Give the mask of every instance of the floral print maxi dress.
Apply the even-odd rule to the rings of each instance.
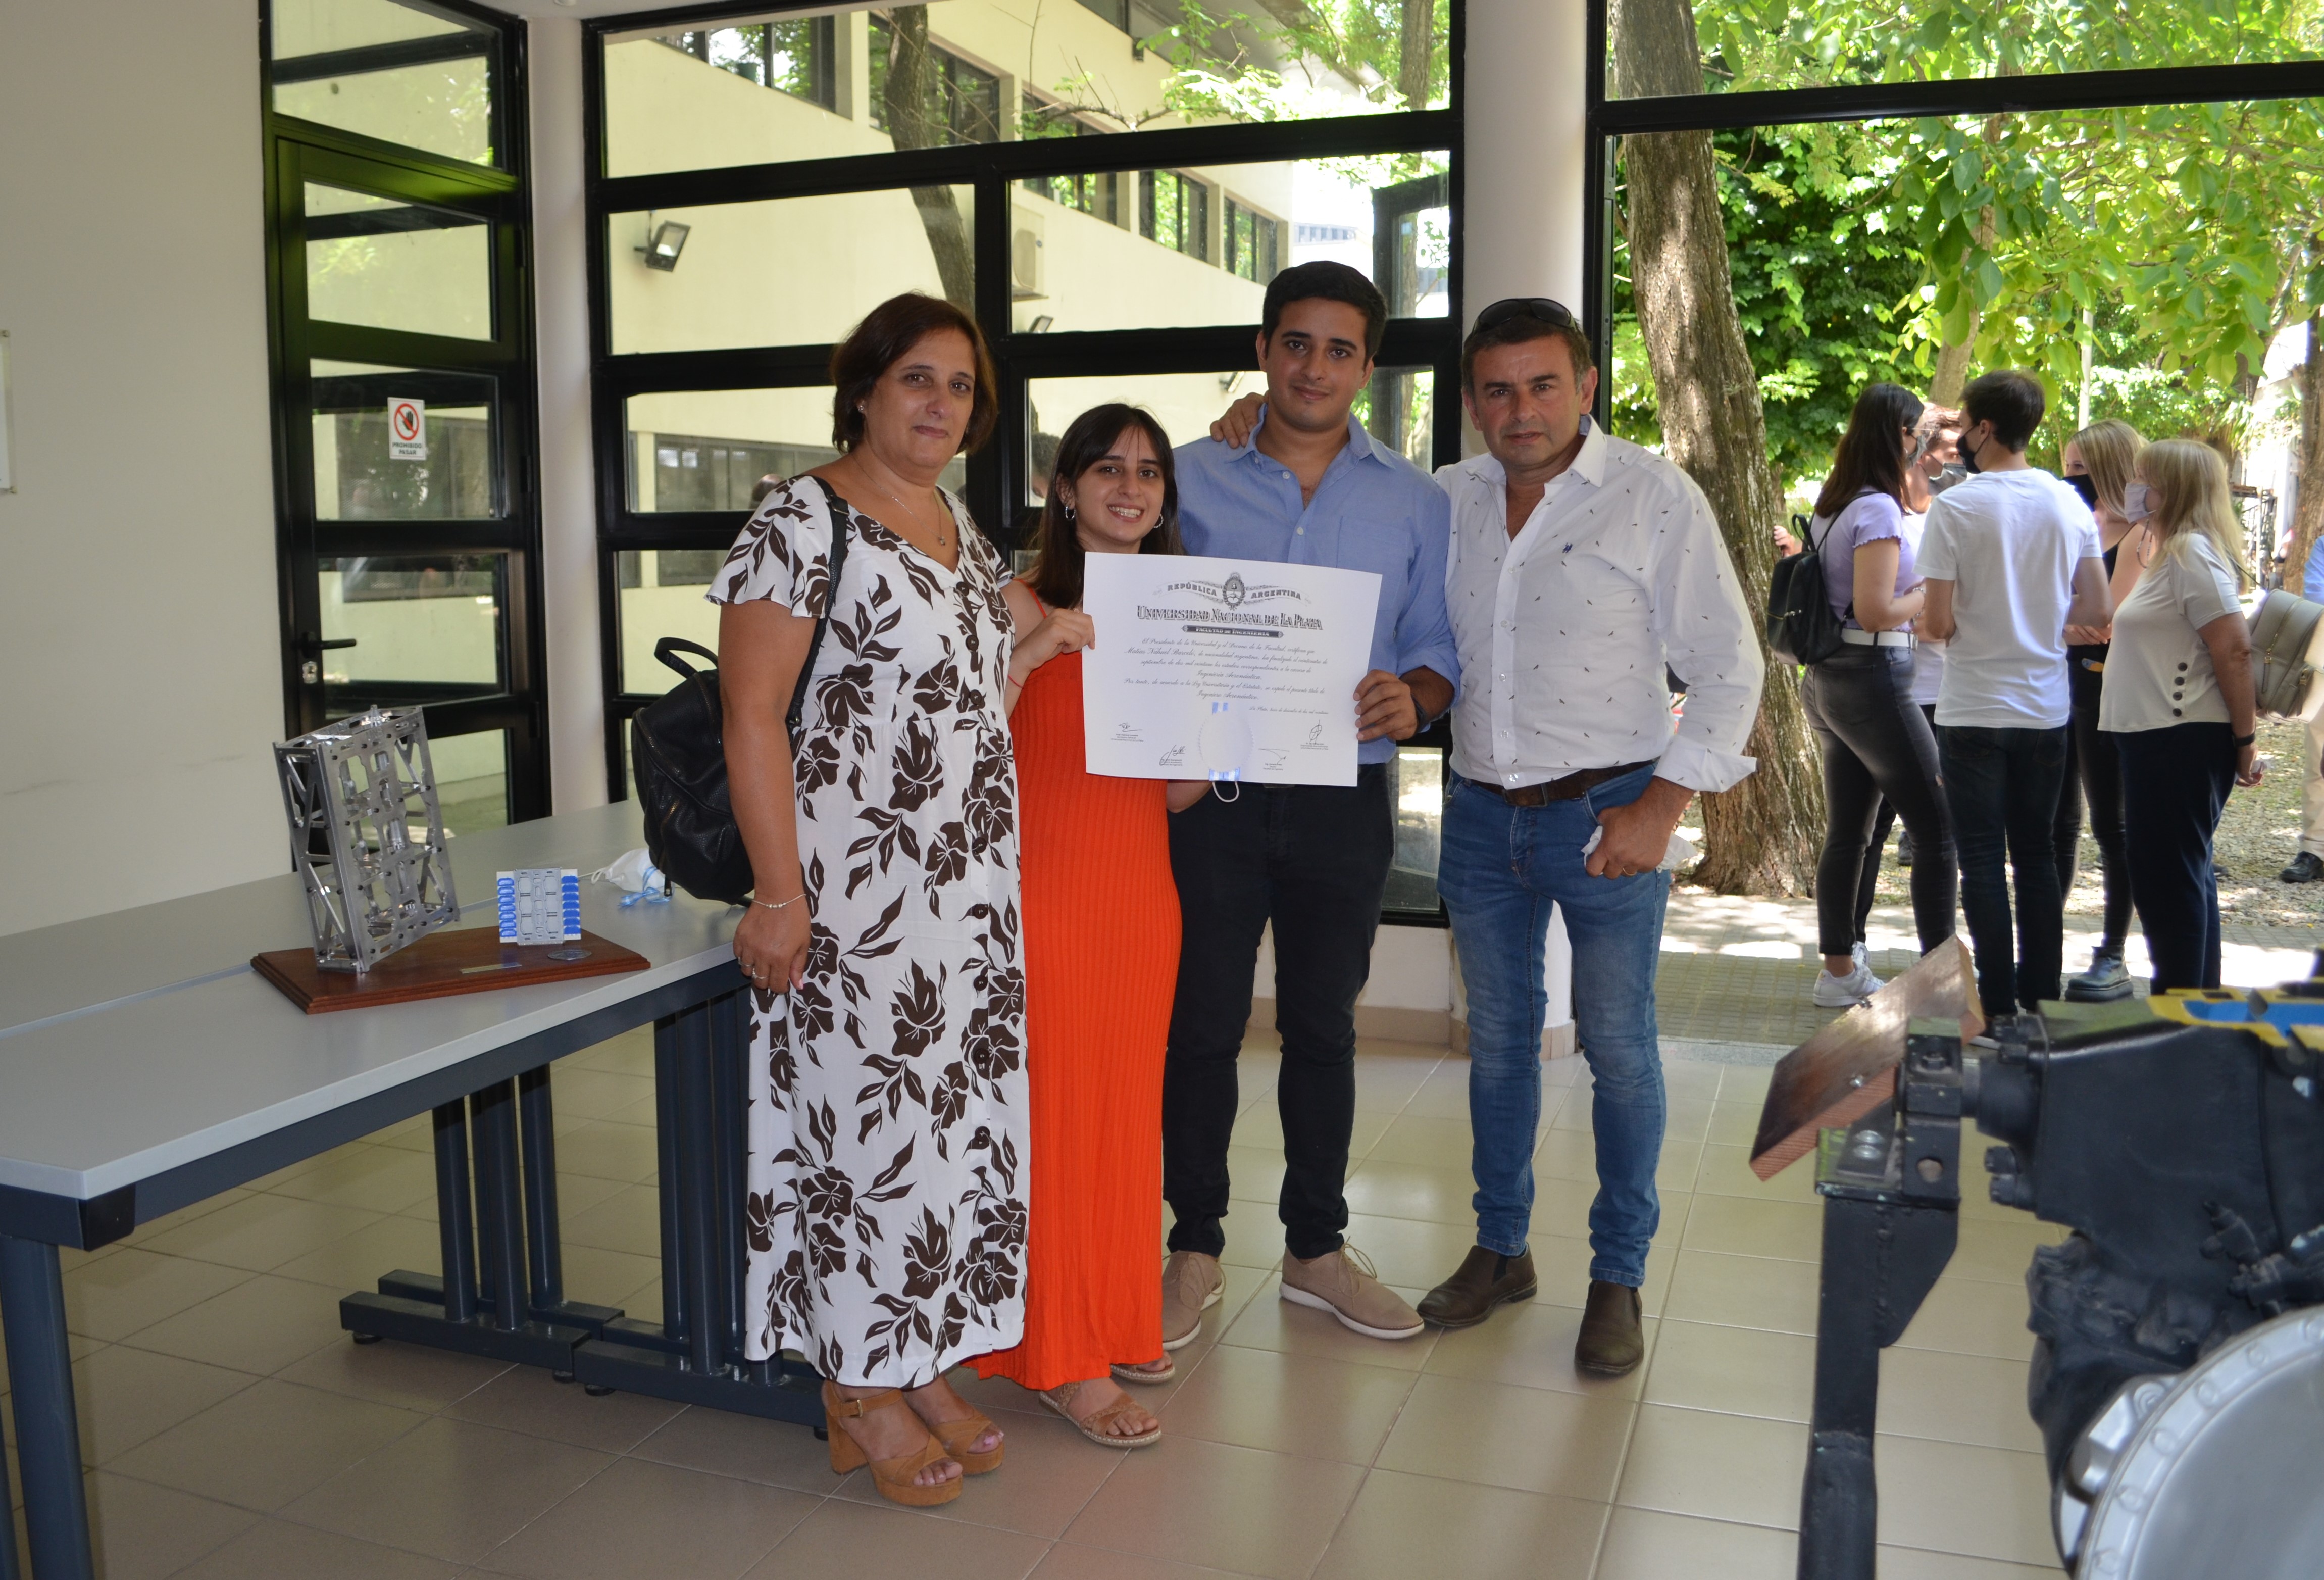
[[[964,1358],[1019,1343],[1028,1185],[1015,777],[1002,704],[1011,636],[999,558],[948,494],[962,550],[953,571],[858,512],[794,750],[798,841],[812,929],[803,988],[788,993],[752,990],[746,1309],[751,1359],[798,1350],[825,1376],[850,1385],[918,1387]],[[712,602],[773,601],[802,615],[821,615],[829,595],[830,507],[816,480],[800,476],[775,488],[757,509],[712,585]]]

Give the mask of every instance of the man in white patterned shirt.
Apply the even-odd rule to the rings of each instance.
[[[1639,1289],[1660,1210],[1655,1182],[1666,1116],[1653,996],[1669,879],[1661,867],[1680,818],[1695,793],[1730,789],[1757,766],[1744,754],[1765,676],[1753,622],[1711,512],[1699,488],[1672,462],[1599,430],[1587,416],[1598,383],[1589,343],[1564,306],[1544,299],[1509,299],[1484,309],[1462,347],[1463,402],[1490,452],[1437,471],[1453,511],[1445,596],[1461,666],[1438,882],[1451,918],[1467,995],[1477,1245],[1417,1307],[1424,1319],[1449,1328],[1481,1323],[1497,1306],[1538,1290],[1528,1242],[1541,1095],[1539,1049],[1546,1010],[1543,957],[1553,906],[1561,907],[1572,947],[1573,1018],[1591,1076],[1598,1192],[1590,1213],[1591,1281],[1574,1361],[1586,1374],[1619,1377],[1643,1358]],[[1687,684],[1684,718],[1674,727],[1666,674]],[[1213,430],[1233,440],[1252,419],[1246,403]]]
[[[1553,903],[1561,908],[1572,947],[1573,1011],[1578,1039],[1591,1068],[1598,1192],[1589,1215],[1591,1280],[1576,1350],[1576,1367],[1593,1375],[1621,1376],[1643,1356],[1638,1290],[1660,1211],[1655,1179],[1666,1117],[1653,993],[1669,880],[1662,866],[1675,826],[1694,793],[1731,788],[1757,766],[1744,754],[1765,675],[1752,622],[1711,509],[1696,485],[1672,462],[1596,429],[1587,415],[1598,383],[1588,342],[1565,308],[1542,299],[1515,299],[1484,309],[1462,349],[1463,402],[1490,452],[1438,471],[1454,509],[1446,596],[1462,666],[1439,873],[1467,989],[1478,1243],[1454,1273],[1419,1304],[1422,1316],[1443,1326],[1469,1326],[1536,1288],[1528,1240],[1541,1085],[1545,941]],[[1688,686],[1683,718],[1673,731],[1666,671]]]

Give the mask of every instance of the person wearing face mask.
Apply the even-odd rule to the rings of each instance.
[[[2043,391],[2033,375],[2013,370],[1985,374],[1966,389],[1960,449],[1971,477],[1936,498],[1930,509],[1919,560],[1926,596],[1920,628],[1949,644],[1936,713],[1940,759],[1961,867],[1961,894],[1985,1015],[1996,1021],[2059,996],[2062,969],[2062,902],[2052,832],[2071,716],[2064,628],[2105,624],[2111,610],[2094,522],[2078,496],[2052,474],[2031,467],[2023,452],[2045,411]]]
[[[2242,559],[2240,526],[2219,455],[2204,443],[2172,439],[2149,446],[2138,458],[2136,479],[2125,493],[2125,515],[2144,523],[2158,548],[2152,563],[2114,616],[2099,726],[2111,734],[2122,761],[2128,879],[2152,962],[2153,992],[2220,986],[2220,922],[2212,842],[2231,786],[2254,787],[2263,777],[2255,745],[2255,692],[2250,638],[2239,591],[2250,575]]]
[[[1916,436],[1921,440],[1918,465],[1931,499],[1963,481],[1969,474],[1958,445],[1964,424],[1960,410],[1931,404],[1925,410]]]
[[[1020,641],[1011,659],[1008,689],[1017,769],[1030,1135],[1024,1342],[971,1362],[982,1377],[1004,1376],[1030,1390],[1096,1443],[1126,1449],[1158,1441],[1159,1422],[1118,1385],[1170,1380],[1149,1237],[1160,1210],[1162,1073],[1181,935],[1178,901],[1171,873],[1166,806],[1180,809],[1208,793],[1209,785],[1093,776],[1084,768],[1081,655],[1100,636],[1080,607],[1087,557],[1097,554],[1178,553],[1177,489],[1168,438],[1148,412],[1116,402],[1087,411],[1055,439],[1031,572],[1003,588]]]
[[[1953,935],[1957,888],[1951,839],[1932,733],[1914,699],[1915,656],[1911,624],[1923,600],[1904,519],[1916,492],[1907,481],[1922,402],[1897,385],[1875,383],[1859,396],[1818,501],[1811,534],[1823,560],[1824,587],[1843,625],[1841,648],[1807,670],[1801,683],[1803,709],[1822,749],[1829,827],[1817,873],[1820,947],[1825,960],[1812,995],[1819,1007],[1845,1007],[1862,1002],[1881,985],[1862,955],[1868,839],[1882,801],[1900,810],[1923,859],[1913,868],[1912,892],[1919,939],[1924,953]]]
[[[2125,862],[2119,757],[2098,725],[2108,630],[2072,625],[2067,632],[2072,710],[2067,771],[2053,830],[2062,894],[2071,894],[2077,867],[2082,808],[2087,805],[2090,832],[2099,850],[2103,891],[2103,930],[2088,971],[2066,981],[2065,996],[2071,1001],[2103,1002],[2128,996],[2134,988],[2123,961],[2132,898]],[[2090,507],[2097,522],[2112,603],[2118,609],[2154,552],[2151,537],[2125,515],[2122,502],[2144,441],[2132,426],[2110,418],[2075,433],[2062,450],[2063,480]]]

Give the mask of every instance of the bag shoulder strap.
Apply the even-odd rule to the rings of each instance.
[[[830,622],[831,613],[838,599],[842,572],[852,531],[852,506],[822,477],[815,476],[813,480],[825,497],[832,529],[825,610],[817,616],[786,717],[786,731],[795,748],[819,649]]]

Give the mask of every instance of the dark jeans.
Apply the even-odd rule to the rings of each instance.
[[[1946,791],[1958,838],[1961,902],[1971,939],[1980,997],[1987,1016],[2011,1014],[2060,995],[2062,956],[2062,898],[2052,832],[2064,771],[2070,725],[2049,729],[1939,726],[1937,733]],[[2015,931],[2011,925],[2011,882],[2014,875],[2016,902]]]
[[[2104,894],[2104,946],[2119,951],[2127,934],[2133,901],[2125,861],[2121,762],[2109,736],[2098,728],[2103,674],[2082,669],[2079,660],[2072,660],[2072,719],[2067,762],[2053,832],[2062,895],[2070,895],[2076,872],[2083,808],[2088,807],[2089,831],[2099,850]]]
[[[1273,922],[1277,1026],[1283,1046],[1277,1093],[1286,1163],[1278,1205],[1289,1253],[1304,1260],[1327,1254],[1340,1246],[1348,1215],[1343,1192],[1355,1103],[1353,1011],[1365,982],[1393,852],[1394,830],[1388,764],[1369,764],[1353,788],[1243,786],[1233,802],[1211,797],[1170,818],[1170,847],[1182,914],[1182,944],[1166,1063],[1163,1109],[1164,1195],[1176,1214],[1168,1247],[1220,1255],[1230,1195],[1227,1152],[1239,1106],[1237,1060],[1250,1012],[1254,973],[1263,929]]]
[[[2190,723],[2161,729],[2115,734],[2123,776],[2128,882],[2152,962],[2152,991],[2221,985],[2220,924],[2213,849],[2214,836],[2233,783],[2235,757],[2229,724]]]
[[[1879,873],[1886,845],[1897,818],[1895,807],[1884,798],[1880,799],[1872,831],[1866,843],[1864,861],[1854,910],[1854,942],[1860,944],[1867,942],[1869,912],[1876,903]],[[1920,710],[1930,725],[1932,743],[1934,738],[1934,704],[1919,704]]]
[[[1847,956],[1859,938],[1858,910],[1867,846],[1882,799],[1895,807],[1914,841],[1915,859],[1911,884],[1917,932],[1924,953],[1953,934],[1957,892],[1951,823],[1940,780],[1938,753],[1926,717],[1910,698],[1914,672],[1912,649],[1849,646],[1807,670],[1801,686],[1807,721],[1821,744],[1828,811],[1827,831],[1816,877],[1821,953]]]

